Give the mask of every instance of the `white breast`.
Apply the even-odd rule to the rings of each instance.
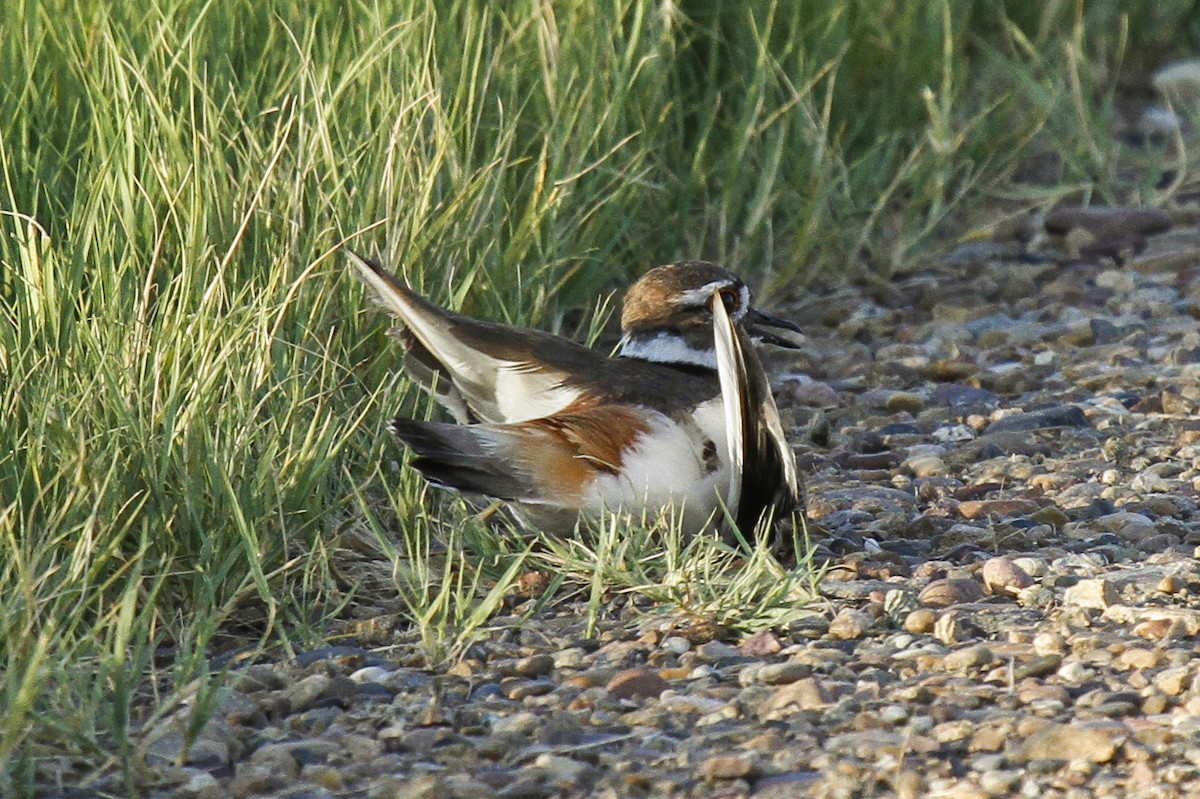
[[[602,476],[594,481],[585,497],[584,504],[588,514],[596,515],[605,510],[655,518],[660,510],[670,506],[683,513],[684,526],[690,531],[698,531],[708,526],[728,485],[729,463],[721,401],[719,397],[699,405],[690,420],[676,421],[660,413],[650,414],[648,431],[638,438],[624,455],[620,474]],[[710,471],[704,450],[710,443],[717,448],[718,468]]]

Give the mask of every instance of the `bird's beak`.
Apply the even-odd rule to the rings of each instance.
[[[750,308],[745,317],[745,329],[754,339],[777,346],[792,349],[799,349],[805,340],[802,330],[797,324],[788,320],[773,316],[754,308]],[[762,328],[773,328],[787,330],[794,334],[785,337]]]

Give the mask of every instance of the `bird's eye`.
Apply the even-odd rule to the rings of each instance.
[[[717,293],[720,297],[723,305],[728,313],[733,314],[739,309],[741,301],[740,293],[735,288],[721,288]],[[711,295],[706,306],[711,313],[713,300]]]
[[[729,288],[719,290],[719,294],[727,312],[732,313],[738,309],[740,302],[740,296],[738,292]]]

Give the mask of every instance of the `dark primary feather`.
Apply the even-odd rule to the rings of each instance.
[[[741,474],[735,476],[739,490],[735,512],[735,523],[744,534],[751,534],[768,511],[776,511],[776,517],[799,509],[798,477],[793,453],[788,445],[765,372],[747,335],[734,324],[721,307],[714,310],[713,331],[722,381],[722,395],[727,406],[726,419],[734,428],[729,433],[731,448],[735,453],[734,468],[741,468]]]
[[[480,427],[413,420],[397,417],[389,425],[389,430],[416,454],[410,464],[438,486],[510,500],[532,499],[530,482],[527,476],[522,476],[511,463],[498,459],[483,446]]]

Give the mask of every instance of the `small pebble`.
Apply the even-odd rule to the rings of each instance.
[[[983,598],[982,584],[972,579],[964,578],[934,580],[924,588],[918,596],[918,600],[924,605],[934,608],[943,608],[955,605],[977,601]]]
[[[747,778],[756,772],[754,762],[750,755],[723,755],[708,758],[701,765],[700,770],[702,778],[707,782],[712,782]]]
[[[994,656],[990,649],[983,645],[974,645],[948,653],[944,660],[944,667],[950,671],[963,671],[983,667],[993,662]]]
[[[618,698],[627,699],[656,697],[669,688],[668,683],[654,671],[646,668],[631,668],[620,672],[611,679],[606,687],[608,691]]]
[[[664,650],[676,655],[681,655],[692,648],[692,644],[687,638],[680,636],[668,636],[660,643],[660,647]]]
[[[1010,559],[1003,556],[990,558],[983,563],[980,572],[984,586],[993,594],[1016,597],[1022,589],[1027,588],[1033,584],[1033,579]]]
[[[1081,580],[1067,589],[1062,600],[1065,605],[1089,609],[1103,610],[1116,603],[1118,599],[1118,595],[1114,586],[1107,580],[1103,578]]]
[[[828,634],[838,639],[849,640],[862,638],[875,620],[868,613],[852,608],[843,608],[829,624]]]
[[[921,608],[908,613],[904,620],[904,628],[907,632],[915,634],[923,634],[931,632],[937,620],[937,615],[935,611],[927,608]]]
[[[798,662],[790,661],[786,662],[766,665],[757,674],[758,681],[767,685],[780,685],[794,682],[809,675],[812,667]]]

